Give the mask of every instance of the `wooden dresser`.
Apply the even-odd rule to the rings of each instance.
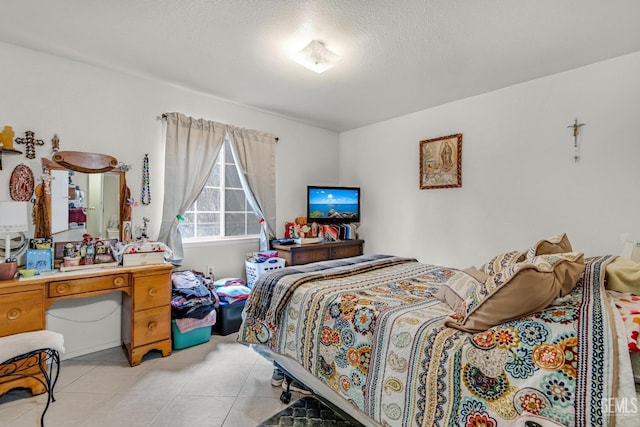
[[[274,245],[273,248],[278,251],[278,257],[285,259],[287,265],[295,265],[306,264],[312,262],[329,260],[357,256],[363,254],[363,240],[344,240],[338,241],[298,245]]]
[[[135,366],[141,363],[143,356],[151,350],[160,350],[163,356],[171,355],[171,264],[151,265],[85,270],[37,276],[29,279],[0,281],[0,336],[45,329],[45,321],[46,311],[53,302],[65,299],[90,297],[112,292],[123,292],[122,319],[122,343],[131,366]],[[33,389],[32,393],[37,394],[42,392],[27,385],[19,385],[22,379],[11,381],[19,384],[0,383],[0,394],[19,386]]]

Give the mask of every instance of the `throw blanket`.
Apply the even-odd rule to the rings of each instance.
[[[249,302],[254,308],[247,314],[239,334],[240,342],[267,345],[271,350],[293,359],[358,409],[381,424],[391,426],[488,426],[507,425],[522,413],[537,414],[570,426],[610,425],[608,415],[602,413],[602,398],[616,396],[615,381],[617,373],[615,331],[604,288],[604,267],[611,257],[589,259],[582,278],[570,294],[556,300],[544,310],[475,334],[446,327],[443,320],[451,310],[434,296],[440,286],[457,274],[459,270],[391,257],[340,267],[312,272],[313,280],[307,280],[299,272],[258,282]],[[263,306],[263,297],[272,291],[269,307]],[[279,289],[284,281],[296,289]],[[354,275],[344,274],[350,268]]]

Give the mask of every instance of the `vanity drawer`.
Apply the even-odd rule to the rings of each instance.
[[[164,274],[162,275],[155,275],[135,278],[133,291],[134,297],[134,311],[144,310],[150,308],[161,306],[169,306],[171,301],[171,283],[168,275]]]
[[[0,296],[0,336],[2,336],[44,329],[43,293],[38,290],[34,290]]]
[[[90,278],[75,279],[56,281],[48,283],[48,297],[53,298],[85,293],[104,290],[115,289],[129,286],[129,274],[117,274],[113,275]]]
[[[132,335],[133,347],[137,347],[158,341],[170,338],[171,316],[170,305],[166,306],[133,312],[133,333]]]

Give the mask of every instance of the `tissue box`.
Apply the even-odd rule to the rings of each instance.
[[[160,264],[164,263],[164,252],[140,252],[136,253],[123,254],[123,266],[134,266],[156,264]]]
[[[122,266],[135,266],[157,264],[164,264],[165,251],[167,250],[167,246],[160,242],[146,241],[142,241],[140,242],[132,242],[119,249],[116,253],[121,252],[122,254]]]

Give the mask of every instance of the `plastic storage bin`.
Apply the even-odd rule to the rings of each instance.
[[[285,261],[283,258],[279,258],[267,258],[262,262],[248,261],[250,260],[245,261],[246,267],[246,271],[247,279],[246,283],[249,288],[253,288],[258,278],[265,273],[273,270],[280,269],[285,267]]]
[[[218,309],[216,324],[213,327],[214,331],[221,335],[228,335],[238,331],[242,322],[242,312],[245,305],[245,301],[241,301],[233,304],[224,305],[220,305]]]
[[[175,320],[172,320],[172,337],[173,349],[177,350],[205,343],[209,341],[211,336],[211,326],[207,326],[191,330],[185,333],[181,333],[177,325]]]

